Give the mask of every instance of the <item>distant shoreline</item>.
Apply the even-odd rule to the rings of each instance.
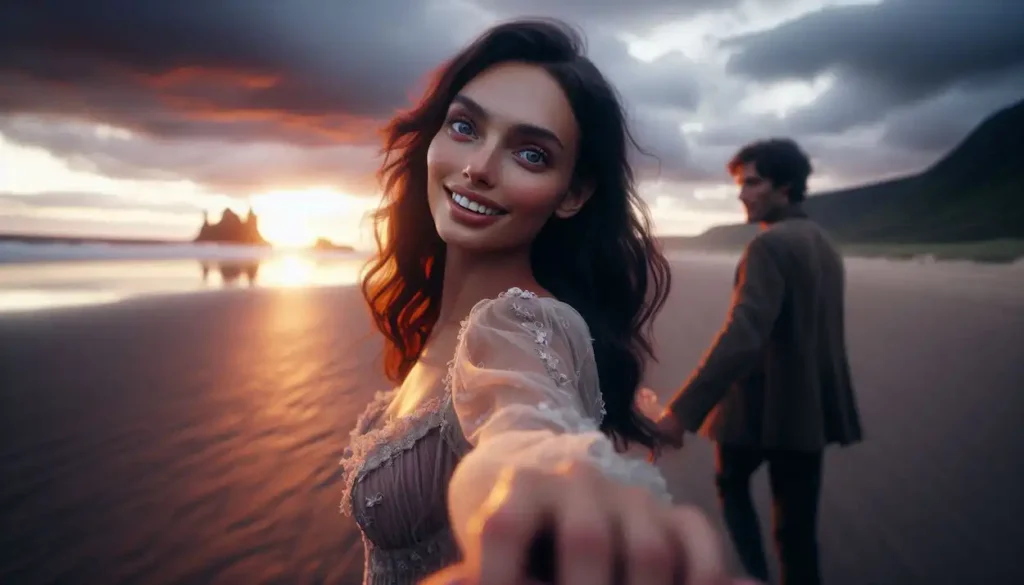
[[[942,243],[842,243],[838,244],[844,256],[860,258],[886,258],[894,260],[911,260],[915,259],[941,261],[967,261],[986,264],[1009,264],[1024,259],[1024,240],[1002,239],[976,242]],[[744,249],[745,243],[711,246],[694,243],[681,243],[677,240],[667,242],[664,250],[673,252],[714,253],[725,253],[738,254]]]
[[[0,233],[0,242],[43,243],[83,244],[139,245],[180,245],[194,243],[190,240],[172,240],[150,239],[119,238],[82,237],[30,234],[6,233]]]
[[[218,241],[172,240],[127,238],[76,237],[32,234],[0,233],[0,242],[13,242],[31,244],[62,244],[73,245],[94,244],[134,246],[174,246],[189,245],[246,247],[278,250],[291,249],[272,246],[250,244],[242,242]],[[318,240],[317,244],[302,248],[296,248],[296,250],[329,250],[355,253],[356,249],[349,245],[325,244],[326,240]]]
[[[860,257],[883,257],[895,259],[930,258],[937,261],[969,261],[990,264],[1010,264],[1024,258],[1024,240],[992,240],[977,242],[920,244],[911,243],[907,244],[839,244],[845,255]]]
[[[1008,264],[1024,259],[1024,240],[1000,239],[978,242],[946,243],[839,243],[844,256],[868,258],[887,258],[897,260],[967,261],[989,264]],[[26,234],[0,234],[0,242],[13,242],[29,244],[54,244],[81,245],[96,244],[118,246],[168,246],[195,245],[212,248],[249,248],[244,244],[202,242],[198,244],[189,240],[168,240],[57,236]],[[746,243],[710,245],[693,242],[677,236],[667,236],[661,239],[667,252],[680,252],[722,254],[739,254]],[[336,246],[332,251],[360,253],[365,251],[348,246]],[[317,251],[314,246],[293,250],[298,252]],[[274,247],[273,252],[293,251]]]

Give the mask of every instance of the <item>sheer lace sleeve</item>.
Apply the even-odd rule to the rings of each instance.
[[[645,487],[666,501],[669,497],[663,476],[649,462],[618,453],[610,439],[598,430],[604,411],[589,330],[583,318],[567,304],[513,288],[496,299],[483,301],[472,310],[464,326],[450,370],[453,405],[464,434],[474,448],[457,467],[449,491],[449,508],[456,534],[462,539],[466,522],[489,493],[501,469],[516,465],[553,469],[566,462],[588,462],[608,477],[623,483]]]

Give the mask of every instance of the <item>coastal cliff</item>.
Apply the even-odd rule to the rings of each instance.
[[[262,246],[270,246],[269,242],[259,233],[258,218],[255,212],[250,208],[244,219],[230,209],[224,210],[219,221],[212,224],[209,220],[208,214],[204,212],[203,224],[193,242],[200,243],[206,242],[221,243],[227,243]]]

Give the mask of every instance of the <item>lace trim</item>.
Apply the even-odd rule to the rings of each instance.
[[[397,455],[410,449],[433,429],[447,425],[447,420],[442,413],[448,397],[447,391],[443,396],[432,399],[408,416],[389,418],[382,427],[361,433],[353,432],[351,441],[340,463],[343,468],[345,477],[343,498],[340,506],[341,512],[345,515],[351,515],[354,486],[369,473],[385,465],[390,465]]]
[[[603,471],[605,475],[622,483],[646,488],[656,497],[667,503],[671,503],[672,497],[668,490],[667,481],[661,472],[647,461],[623,456],[615,450],[614,446],[610,440],[605,439],[593,442],[588,450],[588,454],[595,466]]]
[[[595,431],[599,431],[598,424],[594,420],[573,409],[560,408],[552,406],[548,401],[542,401],[537,406],[537,410],[544,417],[561,428],[569,429],[577,433],[581,433]]]
[[[551,332],[537,318],[533,311],[514,301],[510,304],[512,312],[521,322],[520,326],[532,336],[536,345],[536,349],[538,356],[542,361],[549,376],[560,388],[570,381],[569,377],[558,369],[560,361],[558,357],[549,350]],[[599,425],[607,413],[605,404],[599,390],[592,398],[593,415]],[[499,298],[528,299],[539,299],[535,293],[514,287],[499,295]],[[560,318],[561,327],[568,329],[571,324],[564,318]],[[581,369],[575,369],[574,374],[578,382],[581,375]],[[592,356],[593,347],[589,350]]]
[[[343,469],[343,494],[339,509],[344,516],[353,516],[353,494],[356,485],[369,473],[385,465],[390,465],[398,455],[413,448],[415,444],[435,428],[445,428],[450,423],[444,414],[451,402],[452,390],[452,373],[455,363],[454,355],[447,363],[447,371],[444,378],[442,395],[426,402],[409,415],[401,417],[389,417],[382,426],[371,430],[370,425],[388,406],[398,389],[377,393],[357,422],[350,436],[350,444],[344,451],[340,464]],[[456,343],[460,343],[468,326],[468,320],[462,320]]]
[[[363,540],[367,566],[375,577],[425,577],[431,573],[460,560],[461,555],[450,529],[446,527],[413,546],[403,549],[384,549],[378,548],[364,536]]]

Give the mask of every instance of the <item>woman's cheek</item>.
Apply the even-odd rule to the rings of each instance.
[[[532,172],[521,167],[505,174],[507,178],[504,188],[510,205],[520,212],[549,215],[559,204],[564,190],[561,186],[561,182],[553,173],[549,174]]]
[[[464,156],[464,150],[442,130],[435,137],[431,142],[426,155],[426,161],[429,175],[436,178],[447,178],[465,168]]]

